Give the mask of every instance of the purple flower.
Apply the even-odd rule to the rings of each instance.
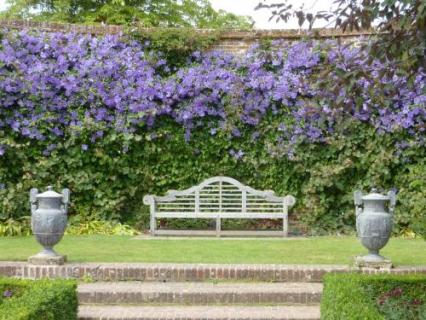
[[[411,145],[406,141],[400,141],[402,142],[398,142],[394,145],[398,148],[397,149],[403,150],[409,147]]]
[[[322,133],[320,129],[312,127],[310,127],[306,133],[308,137],[312,140],[315,140],[321,137]]]
[[[43,152],[44,157],[45,156],[49,156],[53,150],[55,150],[57,146],[57,144],[49,144]]]
[[[13,291],[8,289],[3,292],[3,297],[6,298],[11,298],[13,295]]]
[[[421,104],[426,105],[426,95],[421,95],[419,96],[415,98],[414,97],[414,102],[415,104],[419,104],[419,105]]]
[[[232,135],[235,137],[241,137],[241,133],[239,129],[238,128],[234,128],[233,130],[232,128]]]
[[[251,135],[251,139],[254,141],[258,139],[260,137],[260,133],[257,131],[255,132]]]
[[[87,151],[88,149],[88,145],[87,144],[83,144],[82,146],[81,144],[81,148],[83,151]]]
[[[244,155],[245,153],[241,150],[236,151],[233,149],[232,148],[229,152],[229,154],[235,158],[237,160],[241,159]]]

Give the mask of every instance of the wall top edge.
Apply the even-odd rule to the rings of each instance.
[[[207,35],[211,33],[219,32],[218,38],[222,39],[235,39],[250,40],[262,38],[281,39],[295,39],[310,36],[323,38],[334,37],[353,37],[366,36],[374,34],[374,30],[369,30],[349,31],[343,32],[343,30],[327,28],[315,29],[309,31],[305,30],[291,29],[265,29],[245,30],[225,29],[221,30],[207,29],[192,29],[197,33],[203,33]],[[190,28],[155,28],[133,27],[127,27],[116,25],[93,25],[73,24],[50,22],[19,20],[0,19],[0,28],[23,29],[37,29],[41,31],[60,32],[60,31],[69,32],[93,34],[119,34],[125,31],[134,31],[147,32],[159,30],[175,30],[184,29],[188,30]]]

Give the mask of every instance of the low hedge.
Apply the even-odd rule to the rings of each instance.
[[[321,305],[321,319],[334,320],[332,319],[369,320],[392,319],[405,320],[426,319],[426,275],[396,275],[384,274],[376,275],[354,274],[329,274],[324,277],[324,287]]]
[[[0,320],[68,320],[77,319],[78,303],[76,290],[77,286],[76,281],[66,280],[25,280],[6,278],[0,278]]]

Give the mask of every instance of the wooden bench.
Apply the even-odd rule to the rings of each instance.
[[[150,206],[150,231],[152,235],[231,235],[236,236],[241,235],[288,236],[288,208],[295,204],[295,198],[290,195],[279,197],[272,191],[259,191],[244,185],[232,178],[219,176],[207,179],[198,185],[182,191],[169,190],[165,196],[146,195],[143,200],[144,204]],[[282,231],[221,231],[221,219],[283,219]],[[157,218],[187,218],[216,219],[216,230],[165,230],[157,229]]]

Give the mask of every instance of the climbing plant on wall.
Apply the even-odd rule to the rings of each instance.
[[[5,32],[1,43],[0,56],[0,211],[2,220],[28,214],[27,192],[32,187],[54,183],[70,187],[73,193],[72,214],[84,215],[90,219],[117,219],[134,223],[147,217],[141,201],[145,193],[162,193],[169,189],[186,188],[211,175],[230,175],[256,188],[294,194],[299,199],[292,218],[310,226],[311,232],[351,231],[354,223],[352,192],[355,188],[369,189],[372,185],[398,189],[401,203],[398,207],[396,222],[398,232],[410,232],[415,218],[423,215],[424,203],[418,200],[424,195],[424,181],[418,177],[425,167],[425,72],[419,68],[413,83],[406,82],[406,75],[395,73],[382,76],[381,70],[390,66],[377,62],[373,69],[364,63],[357,49],[331,42],[302,41],[291,45],[280,42],[255,46],[243,57],[220,52],[193,52],[175,64],[145,41],[113,36],[97,37],[57,33]],[[321,85],[323,68],[330,68],[331,79],[350,69],[360,70],[359,77],[353,79],[353,90],[328,90]],[[342,108],[336,101],[346,102]]]

